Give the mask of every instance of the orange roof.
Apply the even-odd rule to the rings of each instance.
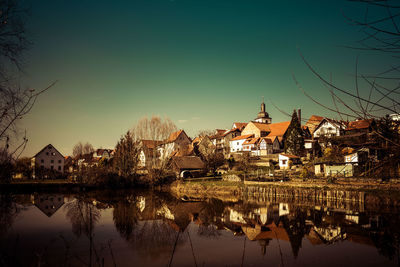
[[[258,136],[257,138],[253,138],[246,140],[243,144],[243,145],[252,144],[256,144],[259,139]]]
[[[246,128],[247,123],[235,122],[232,124],[236,126],[234,127],[237,128],[240,130],[242,130],[245,126]]]
[[[309,128],[311,134],[312,133],[313,133],[317,127],[324,118],[324,117],[319,116],[315,115],[312,115],[309,119],[305,125],[306,126]]]
[[[259,130],[269,132],[271,131],[269,126],[272,124],[261,123],[257,122],[252,122]]]
[[[263,138],[266,142],[266,143],[271,144],[273,143],[273,140],[277,137],[273,137],[275,138],[273,139],[272,139],[268,137],[263,137],[260,139],[260,143]]]
[[[281,154],[279,155],[285,156],[289,158],[299,158],[301,157],[289,154]]]
[[[225,132],[223,135],[224,136],[225,136],[232,132],[237,131],[241,131],[241,130],[237,128],[234,128],[230,130]]]
[[[153,149],[157,146],[163,143],[161,142],[163,141],[149,140],[141,140],[143,146],[144,146],[149,149]]]
[[[348,127],[344,130],[349,130],[364,129],[369,128],[373,120],[374,119],[368,119],[366,120],[362,120],[352,121],[348,123]]]
[[[250,135],[246,135],[238,136],[232,139],[231,141],[240,140],[249,138],[255,136],[252,134],[248,134]]]
[[[181,130],[171,133],[169,137],[166,141],[168,143],[174,142],[179,136],[182,132],[185,132],[182,130]]]
[[[216,135],[218,135],[222,136],[227,130],[223,129],[216,129]]]
[[[268,124],[270,131],[269,136],[283,136],[286,132],[290,124],[290,121],[285,121],[287,122],[282,122],[278,123]]]

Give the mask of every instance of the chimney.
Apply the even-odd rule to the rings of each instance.
[[[301,109],[299,109],[297,110],[298,114],[298,118],[300,126],[300,128],[302,124],[301,117]]]

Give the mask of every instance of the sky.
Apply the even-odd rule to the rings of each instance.
[[[55,85],[38,99],[32,111],[19,122],[19,129],[26,130],[29,141],[23,155],[32,156],[50,142],[64,155],[71,155],[73,146],[79,141],[91,143],[95,148],[113,148],[120,137],[142,117],[156,115],[172,119],[179,129],[184,129],[192,138],[202,129],[229,129],[233,122],[247,122],[256,118],[263,96],[272,122],[291,120],[273,105],[289,113],[301,107],[303,119],[315,114],[325,116],[333,115],[317,106],[300,91],[293,79],[293,74],[307,92],[322,102],[330,104],[331,98],[327,90],[303,62],[299,52],[322,74],[346,88],[354,87],[355,60],[362,52],[343,47],[354,44],[361,36],[357,28],[349,24],[343,15],[358,16],[365,10],[358,5],[345,1],[284,1],[195,0],[69,1],[26,1],[30,8],[30,16],[26,24],[33,46],[24,56],[24,75],[21,83],[30,88],[41,89],[56,81]],[[377,66],[386,63],[382,57],[365,53],[360,56],[360,65],[367,71],[374,71]]]

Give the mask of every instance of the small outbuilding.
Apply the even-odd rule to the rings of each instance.
[[[205,165],[201,158],[196,156],[179,156],[177,157],[172,157],[171,166],[173,171],[176,173],[178,177],[183,178],[198,177],[205,173]]]
[[[300,157],[294,155],[288,154],[279,154],[279,165],[280,169],[289,169],[290,167],[289,161],[290,162],[291,160],[292,164],[296,164],[295,165],[300,163]]]

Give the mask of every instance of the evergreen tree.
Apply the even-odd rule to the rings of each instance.
[[[130,176],[135,174],[139,159],[140,149],[138,142],[134,140],[132,133],[128,131],[119,141],[116,146],[116,150],[115,155],[113,160],[114,162],[114,167],[119,175],[126,177]]]
[[[285,150],[286,153],[295,155],[300,156],[303,154],[304,150],[304,139],[303,132],[300,125],[300,122],[298,118],[296,110],[294,110],[292,116],[291,122],[286,133],[284,146]]]

